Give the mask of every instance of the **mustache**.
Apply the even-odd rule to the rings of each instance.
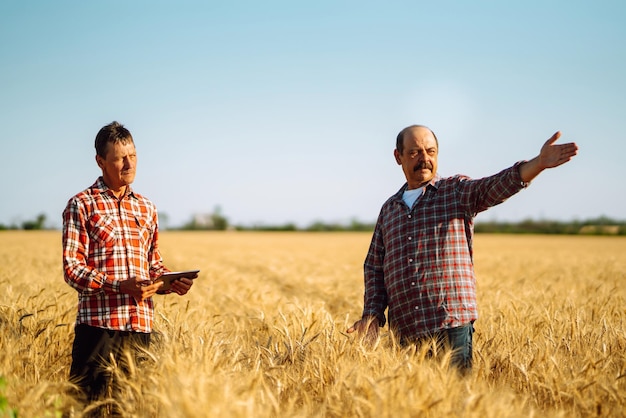
[[[416,171],[426,169],[432,170],[433,168],[432,164],[428,162],[422,162],[415,165],[413,171]]]

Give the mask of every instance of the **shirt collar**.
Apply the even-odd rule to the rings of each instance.
[[[112,192],[109,193],[110,189],[105,183],[103,178],[104,177],[100,176],[92,187],[93,188],[97,190],[102,194],[109,194],[113,196]],[[125,193],[123,197],[122,195],[122,199],[127,197],[131,197],[136,198],[136,197],[133,190],[130,185],[127,185]]]
[[[423,188],[425,188],[425,192],[430,188],[437,190],[439,186],[438,183],[441,179],[441,178],[437,173],[434,178]],[[403,185],[393,197],[396,200],[402,201],[402,197],[404,192],[408,187],[408,182],[405,182]]]

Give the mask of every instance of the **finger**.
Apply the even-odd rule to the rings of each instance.
[[[172,291],[180,295],[184,295],[185,294],[189,291],[190,287],[190,286],[180,281],[173,282],[171,287]]]
[[[564,149],[564,152],[570,155],[576,155],[578,150],[578,146],[574,143],[567,143],[569,144],[564,144],[563,151]]]
[[[164,284],[161,280],[160,282],[153,283],[149,285],[141,287],[142,294],[142,299],[146,299],[156,294],[163,285]]]
[[[355,329],[353,325],[352,327],[351,327],[347,329],[347,333],[351,334],[352,333],[356,330]]]
[[[172,288],[189,290],[193,282],[184,279],[180,279],[172,283]]]
[[[158,282],[143,286],[141,286],[141,288],[144,293],[148,292],[152,292],[153,293],[160,289],[162,287],[163,283],[161,280],[160,282]]]
[[[557,141],[560,137],[562,132],[558,131],[552,135],[546,142],[546,145],[550,145]]]

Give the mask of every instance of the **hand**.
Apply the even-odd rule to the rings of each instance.
[[[152,283],[151,281],[147,280],[139,280],[138,281],[136,277],[132,277],[126,280],[125,280],[120,283],[120,292],[126,294],[133,296],[136,301],[140,302],[151,297],[156,294],[159,289],[163,284],[163,282]]]
[[[539,156],[539,164],[541,169],[557,167],[569,161],[577,154],[578,146],[574,143],[568,143],[555,145],[554,143],[559,139],[561,135],[560,131],[557,131],[552,137],[548,139],[542,147]]]
[[[379,320],[375,317],[364,317],[354,323],[352,327],[348,328],[347,333],[351,334],[356,331],[360,338],[364,338],[364,341],[369,344],[375,343],[378,338],[379,334]]]
[[[176,293],[179,295],[184,295],[189,291],[193,284],[193,280],[189,278],[184,277],[180,279],[173,281],[170,288],[171,292]],[[197,277],[197,274],[194,276]]]
[[[574,143],[570,143],[555,145],[554,143],[560,138],[561,134],[558,130],[556,133],[545,142],[541,149],[540,154],[531,160],[521,164],[519,168],[522,181],[528,183],[530,182],[545,169],[557,167],[571,160],[577,154],[578,146]]]

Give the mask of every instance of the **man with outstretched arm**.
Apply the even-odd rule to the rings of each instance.
[[[439,141],[430,129],[422,125],[412,125],[402,130],[396,138],[395,161],[402,167],[406,180],[401,189],[383,204],[375,228],[364,266],[365,291],[362,318],[346,331],[351,334],[356,331],[370,341],[377,340],[379,329],[386,324],[386,308],[390,327],[402,344],[417,343],[433,338],[453,349],[451,363],[464,372],[471,370],[473,323],[478,317],[476,297],[476,281],[473,264],[473,222],[477,214],[504,201],[525,187],[545,169],[557,167],[569,161],[577,154],[578,148],[575,143],[555,144],[561,135],[558,131],[544,143],[538,156],[528,161],[522,161],[494,175],[480,179],[473,179],[460,175],[444,178],[437,175]]]

